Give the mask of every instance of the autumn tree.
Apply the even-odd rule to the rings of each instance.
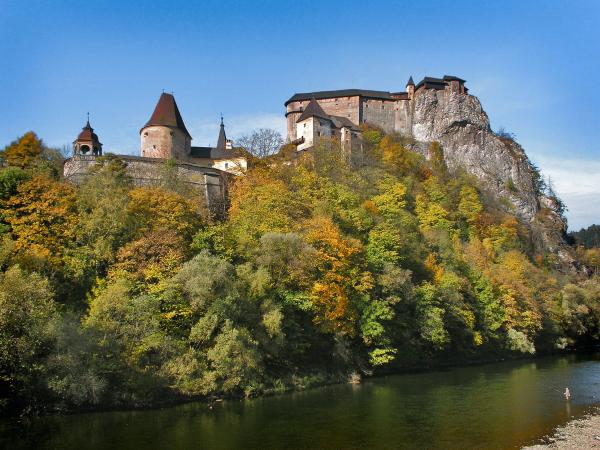
[[[148,231],[161,229],[174,231],[186,239],[190,239],[202,223],[202,218],[200,214],[200,205],[192,199],[188,199],[174,192],[152,187],[138,187],[129,192],[129,201],[127,207],[127,211],[135,222],[138,232],[143,233]]]
[[[15,242],[15,250],[20,256],[24,264],[30,267],[43,267],[47,264],[54,268],[58,268],[62,263],[62,258],[76,235],[78,222],[75,189],[72,185],[52,180],[44,176],[38,176],[22,183],[17,188],[17,193],[10,198],[5,204],[4,219],[11,229],[11,233]]]
[[[34,132],[30,131],[7,146],[0,152],[0,156],[8,165],[22,168],[29,167],[42,154],[43,144]]]

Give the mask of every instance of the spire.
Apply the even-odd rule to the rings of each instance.
[[[415,85],[413,80],[412,75],[411,75],[407,83],[407,86],[413,86]]]
[[[163,92],[160,97],[152,115],[148,122],[144,126],[142,129],[154,125],[160,125],[178,129],[184,132],[191,140],[191,136],[186,128],[173,95],[168,93]]]
[[[86,128],[91,128],[89,120],[89,112],[87,112],[87,119]]]
[[[227,142],[224,124],[223,121],[223,117],[221,114],[221,118],[220,129],[216,147],[217,149],[224,150],[226,147],[226,142]]]

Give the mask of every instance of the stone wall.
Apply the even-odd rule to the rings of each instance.
[[[141,139],[141,156],[151,158],[174,158],[180,160],[186,160],[190,154],[191,140],[183,131],[165,126],[154,125],[142,129],[140,137]]]
[[[407,136],[412,134],[413,101],[404,100],[400,100],[396,102],[395,109],[395,126],[394,131],[402,134]]]
[[[221,214],[225,212],[227,201],[227,185],[230,175],[220,170],[189,163],[176,163],[177,177],[197,190],[200,195],[199,200],[209,208],[214,214]],[[168,160],[164,159],[140,157],[123,155],[116,156],[126,164],[128,173],[136,186],[150,186],[159,185],[162,177],[168,169],[166,164]],[[97,157],[90,155],[77,155],[65,160],[63,171],[65,179],[78,185],[83,181],[91,168],[96,164]]]
[[[395,117],[395,111],[398,101],[394,100],[373,99],[369,98],[362,98],[360,108],[361,108],[362,116],[361,123],[373,124],[383,129],[387,133],[392,133],[396,130]]]

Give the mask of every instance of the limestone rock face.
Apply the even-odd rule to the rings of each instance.
[[[564,262],[571,259],[567,254],[565,237],[566,223],[560,212],[560,205],[540,191],[537,186],[537,174],[527,157],[522,147],[510,139],[499,137],[491,130],[488,117],[477,98],[471,95],[455,93],[448,91],[425,90],[414,98],[411,129],[413,137],[420,143],[416,146],[426,153],[427,144],[437,140],[442,146],[446,163],[450,170],[457,170],[462,168],[480,180],[483,188],[497,198],[506,210],[516,215],[527,225],[543,249],[555,254]]]

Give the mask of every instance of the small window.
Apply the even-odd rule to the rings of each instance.
[[[228,169],[229,164],[227,163],[225,163],[225,169]]]
[[[317,136],[321,136],[321,132],[319,132],[321,131],[317,132]]]

